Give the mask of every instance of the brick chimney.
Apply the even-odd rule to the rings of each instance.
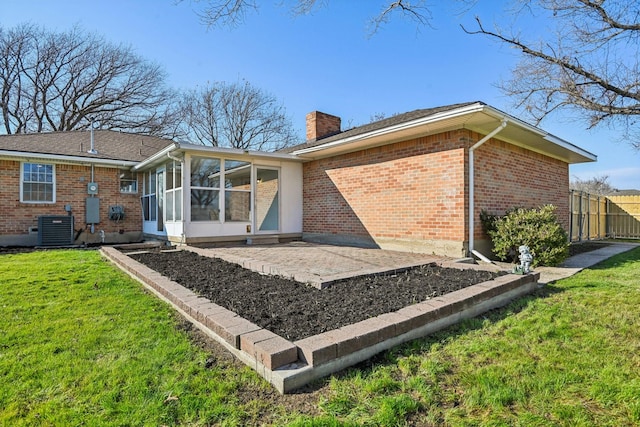
[[[306,137],[307,141],[313,141],[339,133],[340,133],[341,121],[340,117],[331,115],[317,111],[314,111],[306,115]]]

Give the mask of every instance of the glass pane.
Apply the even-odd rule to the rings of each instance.
[[[173,221],[174,219],[173,206],[174,208],[174,192],[172,191],[167,191],[166,194],[166,221]]]
[[[120,179],[120,192],[127,193],[137,193],[137,178],[136,174],[130,171],[126,170],[121,170],[119,175]]]
[[[171,161],[167,163],[166,168],[166,190],[170,190],[174,188],[174,163],[175,162]]]
[[[142,205],[143,219],[144,221],[148,221],[150,220],[149,209],[149,196],[146,196],[141,198]]]
[[[32,184],[28,183],[24,183],[23,186],[23,200],[26,201],[31,201],[33,200],[32,195]]]
[[[45,168],[46,182],[51,183],[53,182],[53,166],[51,165],[45,165]]]
[[[44,202],[53,202],[53,185],[45,183],[23,183],[23,201]]]
[[[150,221],[156,221],[157,202],[155,194],[151,196],[149,196],[150,202],[150,207],[149,205],[150,211]]]
[[[156,172],[154,171],[149,174],[149,181],[147,194],[154,194],[156,191]]]
[[[192,189],[191,192],[191,221],[217,221],[220,219],[219,196],[219,190],[214,190]]]
[[[225,193],[225,221],[228,222],[238,222],[236,221],[246,222],[250,221],[250,206],[251,192],[240,192],[227,190]]]
[[[204,187],[219,188],[220,184],[220,179],[221,163],[220,159],[193,157],[191,160],[191,185],[194,187]]]
[[[246,190],[250,190],[251,174],[251,163],[242,161],[225,160],[225,188],[241,189]]]
[[[181,188],[182,186],[182,165],[180,162],[176,162],[175,165],[174,173],[175,177],[175,188]]]
[[[181,189],[177,189],[176,191],[175,189],[175,220],[177,221],[181,221],[182,219],[182,191]]]
[[[23,181],[30,181],[31,164],[27,163],[23,164]]]
[[[164,221],[165,193],[165,175],[163,170],[161,170],[156,172],[157,182],[157,191],[156,195],[157,207],[157,231],[164,231]]]
[[[256,211],[255,218],[257,227],[259,231],[277,231],[279,228],[279,171],[271,169],[257,169],[256,176]]]

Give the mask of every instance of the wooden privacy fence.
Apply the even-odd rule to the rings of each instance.
[[[573,190],[570,193],[570,235],[571,241],[577,241],[610,238],[640,238],[640,195],[600,196]]]
[[[607,196],[607,236],[613,238],[640,238],[640,195],[628,195],[624,196]]]

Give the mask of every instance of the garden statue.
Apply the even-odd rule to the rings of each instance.
[[[513,272],[517,274],[528,274],[530,271],[530,267],[533,260],[533,256],[530,252],[529,247],[525,245],[521,245],[518,249],[520,253],[519,257],[520,259],[520,265],[515,267]]]

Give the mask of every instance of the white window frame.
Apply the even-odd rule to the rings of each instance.
[[[136,172],[133,172],[127,169],[119,169],[118,174],[119,174],[119,178],[120,194],[138,194],[138,177]],[[123,185],[125,182],[130,184],[127,186],[132,188],[132,190],[123,190]],[[130,174],[130,178],[126,178],[123,174]],[[126,185],[124,188],[128,188]]]
[[[152,169],[143,173],[143,184],[141,200],[142,216],[144,222],[153,222],[157,221],[157,169]],[[153,192],[151,192],[151,181],[153,181]],[[145,199],[147,204],[146,209],[145,208]],[[145,215],[148,214],[148,220]],[[151,202],[155,199],[155,203]]]
[[[253,213],[252,196],[254,193],[252,185],[253,179],[253,162],[245,160],[225,159],[224,158],[222,170],[223,174],[222,178],[223,182],[221,196],[225,208],[220,210],[225,213],[223,217],[225,223],[251,223]],[[231,220],[227,218],[226,201],[227,194],[231,195],[235,193],[244,193],[249,195],[248,219]],[[249,181],[248,188],[244,189],[233,187],[227,187],[226,182],[226,174],[234,169],[228,170],[227,167],[227,162],[239,162],[246,163],[239,168],[247,168],[249,171]]]
[[[182,162],[174,160],[172,160],[166,164],[166,170],[165,177],[166,181],[165,198],[165,215],[164,217],[166,222],[182,222],[183,220],[182,198],[183,168]],[[180,170],[180,179],[177,179],[176,174],[176,170]],[[171,212],[169,212],[169,207],[171,207]]]
[[[52,204],[56,203],[56,165],[52,163],[21,162],[20,173],[20,202],[30,204]],[[32,200],[24,200],[24,183],[25,185],[24,176],[24,169],[26,164],[33,165],[40,165],[51,166],[52,170],[52,201]],[[40,183],[40,181],[25,181],[28,183]]]
[[[223,182],[222,180],[224,172],[224,159],[219,157],[197,156],[192,156],[190,161],[189,184],[189,199],[190,209],[189,222],[199,223],[206,222],[210,222],[223,223],[224,215],[224,193],[221,187]],[[212,192],[212,194],[217,193],[218,200],[217,213],[218,219],[193,219],[193,208],[191,199],[193,190]],[[193,186],[193,161],[199,159],[208,159],[217,161],[220,170],[216,179],[217,183],[209,186]]]

